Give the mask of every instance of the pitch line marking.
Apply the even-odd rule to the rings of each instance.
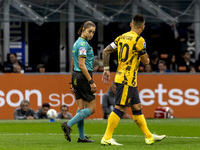
[[[44,135],[53,135],[51,136],[58,135],[62,135],[63,137],[63,134],[55,133],[0,133],[0,135],[5,136],[20,135],[18,136],[30,135],[28,136],[33,135],[39,135],[37,136]],[[172,138],[179,139],[177,138],[186,139],[200,139],[200,137],[192,137],[176,136],[167,136],[167,138]],[[115,137],[139,137],[143,138],[145,136],[139,135],[112,135]],[[86,135],[93,136],[101,137],[104,135],[102,134],[88,134]],[[78,134],[72,134],[70,135],[74,135],[78,136]]]

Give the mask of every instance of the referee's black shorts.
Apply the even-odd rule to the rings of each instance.
[[[95,99],[95,93],[92,93],[91,90],[90,84],[89,84],[87,79],[86,78],[83,74],[82,72],[78,72],[74,71],[72,75],[72,84],[74,88],[75,92],[76,100],[81,99],[84,101],[85,101],[89,102]],[[92,78],[92,72],[89,72],[91,76]]]

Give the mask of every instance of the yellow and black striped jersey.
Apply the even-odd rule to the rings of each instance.
[[[130,86],[137,87],[137,74],[140,62],[140,56],[146,54],[146,43],[143,37],[139,36],[138,35],[136,32],[132,31],[128,32],[127,32],[117,37],[114,42],[109,45],[112,47],[112,48],[117,50],[118,56],[118,66],[115,78],[115,82],[118,83],[125,84]]]

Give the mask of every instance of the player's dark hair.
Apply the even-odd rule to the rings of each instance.
[[[78,31],[78,34],[81,35],[83,31],[84,30],[92,26],[95,27],[97,26],[91,21],[87,20],[85,21],[84,21]]]
[[[144,25],[145,20],[143,16],[139,14],[138,14],[134,16],[132,20],[133,22],[134,27],[138,28],[142,27],[143,23]]]
[[[45,107],[51,108],[50,107],[49,103],[43,103],[42,108]]]

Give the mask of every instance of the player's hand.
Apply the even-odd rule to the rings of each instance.
[[[102,78],[103,83],[108,84],[109,84],[110,80],[110,71],[108,70],[104,70]]]
[[[92,84],[90,84],[92,94],[93,92],[94,94],[97,90],[96,84],[94,83]]]

